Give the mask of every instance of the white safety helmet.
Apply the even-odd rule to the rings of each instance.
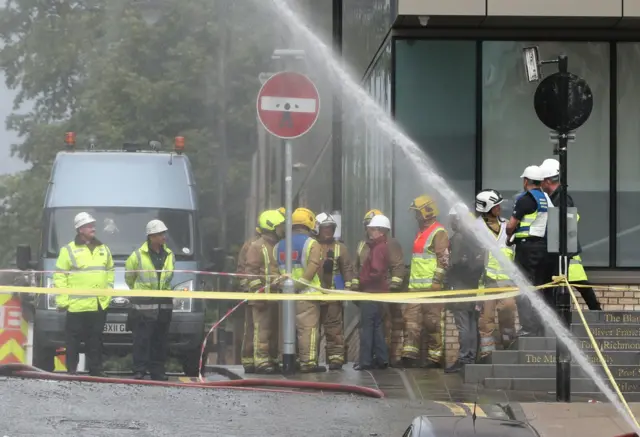
[[[74,223],[75,229],[78,229],[83,226],[91,223],[95,223],[96,219],[88,213],[86,212],[81,212],[76,215],[74,219]]]
[[[375,215],[371,220],[367,226],[367,227],[374,228],[384,228],[390,230],[391,230],[391,226],[390,221],[386,216],[382,215]]]
[[[449,214],[451,216],[455,216],[459,215],[460,212],[468,212],[468,208],[467,207],[464,203],[460,202],[458,202],[450,209]]]
[[[332,215],[323,212],[317,215],[316,218],[317,227],[330,225],[337,226],[337,224],[335,220]]]
[[[532,181],[540,181],[544,180],[543,173],[540,167],[535,165],[531,165],[533,166],[528,166],[524,171],[520,177],[521,178],[526,178]]]
[[[539,166],[542,172],[542,176],[546,179],[547,178],[551,178],[559,176],[560,170],[560,163],[555,159],[547,159]]]
[[[504,200],[503,196],[497,191],[492,189],[484,190],[477,194],[476,199],[476,211],[482,213],[488,213],[491,209],[497,205],[501,204]]]
[[[157,234],[164,232],[166,232],[168,229],[164,223],[160,220],[154,219],[149,222],[146,226],[146,235],[150,235]]]

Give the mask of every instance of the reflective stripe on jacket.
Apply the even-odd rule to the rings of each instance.
[[[313,247],[319,243],[309,235],[300,233],[294,233],[292,240],[292,279],[297,280],[303,278],[305,272],[308,267],[309,258]],[[281,274],[286,274],[286,240],[281,240],[277,245],[275,251],[276,259],[278,263],[278,267]],[[302,293],[321,294],[317,289],[310,287],[306,287],[296,280],[296,289]],[[309,282],[312,286],[320,288],[321,282],[317,272]]]
[[[125,281],[130,289],[135,290],[171,290],[171,282],[173,278],[173,272],[175,264],[175,254],[165,245],[163,246],[166,256],[162,270],[162,272],[157,272],[149,253],[148,243],[146,241],[141,247],[133,252],[126,261],[125,268]],[[132,299],[133,303],[133,308],[142,311],[155,311],[159,309],[173,309],[173,300],[170,298],[144,297],[136,297]]]
[[[111,253],[106,245],[99,243],[92,250],[85,244],[79,244],[73,241],[62,248],[56,262],[56,272],[53,276],[54,287],[58,288],[79,289],[112,289],[114,284],[114,265]],[[66,308],[70,312],[81,312],[98,311],[98,303],[102,309],[108,308],[112,296],[85,296],[57,295],[56,300],[57,307]]]
[[[520,222],[514,234],[516,239],[522,239],[530,237],[528,236],[540,237],[544,237],[546,233],[546,229],[548,216],[548,208],[554,206],[546,193],[538,189],[534,189],[529,191],[529,192],[533,197],[537,205],[537,210],[524,216]]]
[[[413,251],[410,270],[409,289],[430,289],[433,282],[433,278],[436,273],[445,273],[438,271],[437,258],[435,251],[432,248],[435,236],[441,232],[446,232],[445,228],[436,221],[423,231],[419,232],[414,242]]]

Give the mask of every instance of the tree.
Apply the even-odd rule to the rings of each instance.
[[[0,37],[4,44],[0,51],[0,67],[5,70],[7,87],[20,90],[14,104],[16,112],[7,119],[7,126],[19,133],[23,143],[13,146],[13,153],[34,166],[22,174],[0,180],[0,199],[3,195],[7,204],[1,206],[0,229],[12,236],[2,242],[3,254],[12,253],[17,242],[33,242],[39,234],[40,211],[50,168],[66,130],[77,132],[78,145],[86,144],[90,135],[96,138],[99,148],[118,148],[123,142],[156,139],[170,145],[177,134],[186,137],[186,150],[192,161],[199,190],[204,234],[210,245],[216,244],[216,227],[223,213],[229,217],[228,240],[236,243],[243,238],[244,203],[249,177],[250,161],[255,142],[255,96],[259,88],[258,73],[265,70],[274,46],[272,35],[277,35],[264,20],[263,10],[251,0],[234,0],[231,6],[227,0],[167,0],[160,20],[153,26],[146,24],[135,7],[123,0],[65,1],[11,0],[0,15]],[[224,117],[227,131],[227,210],[219,211],[215,178],[220,147],[217,130],[219,117]],[[218,105],[221,88],[217,80],[217,47],[223,32],[227,32],[232,46],[227,59],[227,78],[224,85],[227,106]],[[34,108],[27,113],[18,113],[20,106],[26,99],[34,102]]]

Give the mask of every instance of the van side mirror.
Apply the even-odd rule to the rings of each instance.
[[[33,264],[31,260],[31,250],[29,245],[19,245],[16,250],[16,264],[19,270],[28,270],[32,268]]]

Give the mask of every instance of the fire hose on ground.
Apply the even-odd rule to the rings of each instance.
[[[300,394],[314,394],[308,391],[298,391],[305,390],[324,392],[340,392],[376,398],[383,398],[384,394],[378,389],[353,385],[321,382],[283,380],[271,379],[244,379],[224,381],[216,381],[189,383],[166,381],[138,380],[122,378],[98,377],[83,375],[62,374],[47,372],[32,366],[21,364],[5,364],[0,366],[0,376],[45,380],[135,385],[170,387],[238,390],[279,393]]]

